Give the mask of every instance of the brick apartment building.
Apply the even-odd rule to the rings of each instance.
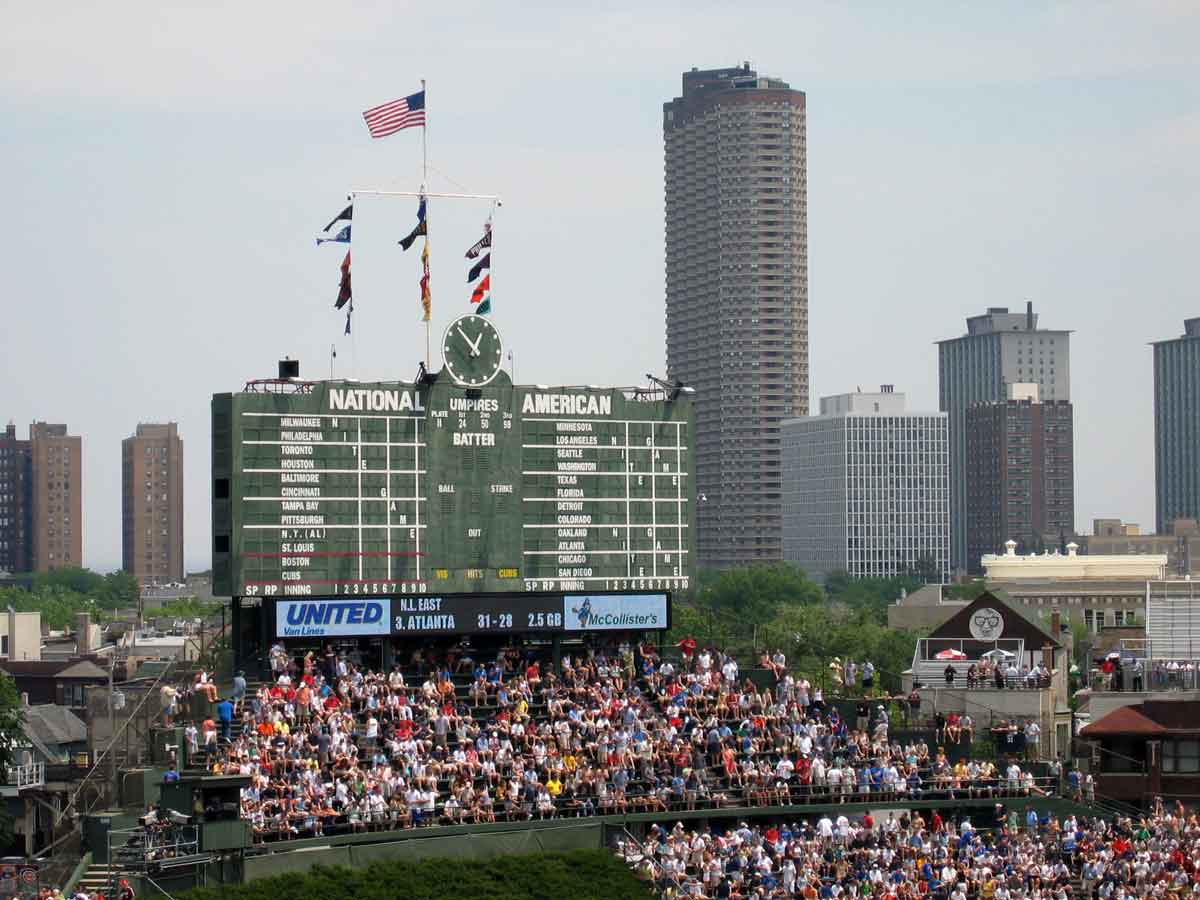
[[[177,423],[139,424],[134,434],[122,441],[122,528],[123,570],[136,576],[142,585],[182,582],[184,577],[183,542],[183,440],[178,436]]]
[[[46,571],[57,568],[83,566],[82,520],[82,442],[79,436],[70,435],[65,424],[35,422],[30,425],[32,540],[31,571]]]
[[[1008,400],[975,404],[968,409],[966,421],[967,451],[967,539],[969,571],[981,572],[981,556],[1003,552],[1005,543],[1012,538],[1023,552],[1039,551],[1051,541],[1057,549],[1057,535],[1068,541],[1074,532],[1073,447],[1072,403],[1065,400],[1039,400],[1037,384],[1010,384]]]
[[[0,437],[0,572],[21,573],[30,571],[31,533],[31,461],[29,441],[17,438],[15,425],[10,422]]]

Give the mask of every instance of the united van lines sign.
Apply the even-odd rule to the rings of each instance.
[[[276,605],[276,637],[347,637],[389,635],[391,627],[391,598],[368,598],[359,600],[340,599],[316,601],[279,601]]]
[[[1003,618],[999,610],[988,607],[981,607],[972,613],[969,623],[969,630],[972,637],[981,642],[993,642],[999,639],[1003,632]]]

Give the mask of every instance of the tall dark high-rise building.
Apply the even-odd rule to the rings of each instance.
[[[57,568],[82,566],[82,449],[80,437],[70,435],[66,425],[35,422],[30,425],[31,481],[31,571],[46,571]]]
[[[32,486],[30,441],[17,439],[15,426],[11,421],[0,435],[0,571],[25,573],[31,570],[31,490]]]
[[[938,342],[940,409],[948,414],[950,453],[951,565],[958,570],[975,569],[980,561],[968,559],[967,496],[967,409],[975,404],[1006,401],[1008,385],[1032,383],[1038,386],[1040,400],[1046,401],[1070,401],[1070,331],[1041,329],[1030,302],[1024,313],[1010,313],[1007,308],[989,308],[985,314],[967,318],[967,335]]]
[[[1200,318],[1185,319],[1185,333],[1179,338],[1153,343],[1155,434],[1156,498],[1156,529],[1159,534],[1167,534],[1176,519],[1200,519]]]
[[[967,554],[970,572],[980,573],[982,555],[1003,553],[1008,540],[1016,541],[1022,553],[1056,549],[1074,534],[1073,409],[1069,400],[1040,401],[1038,385],[1017,383],[1008,387],[1009,399],[971,405],[966,414]]]
[[[697,548],[701,567],[726,567],[782,558],[780,425],[786,419],[807,415],[809,396],[808,341],[806,95],[775,78],[760,77],[747,63],[740,67],[686,72],[682,77],[682,95],[664,104],[667,371],[696,390],[696,430]]]
[[[183,443],[178,434],[177,423],[139,424],[134,435],[122,440],[122,529],[123,569],[138,578],[143,585],[182,581],[184,577],[183,541]]]

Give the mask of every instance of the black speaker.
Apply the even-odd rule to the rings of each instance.
[[[293,379],[299,377],[299,360],[284,359],[279,361],[278,366],[279,379]]]

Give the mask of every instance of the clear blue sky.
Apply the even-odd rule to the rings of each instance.
[[[328,3],[177,4],[133,2],[114,5],[8,4],[0,21],[0,167],[6,211],[0,253],[5,278],[0,347],[0,419],[65,421],[85,440],[85,563],[104,570],[120,564],[119,442],[140,421],[178,419],[186,443],[187,565],[208,566],[208,396],[270,373],[281,354],[302,358],[305,374],[328,373],[330,343],[338,344],[338,374],[367,378],[410,377],[425,349],[416,288],[419,261],[393,245],[414,223],[411,203],[363,200],[356,211],[355,287],[358,329],[351,342],[332,308],[340,250],[311,240],[354,187],[416,188],[420,180],[420,133],[370,141],[360,111],[429,83],[431,188],[502,194],[496,225],[495,320],[517,355],[518,379],[547,383],[632,383],[664,367],[661,102],[678,93],[681,71],[746,61],[808,93],[812,377],[814,397],[885,382],[908,392],[915,408],[936,408],[936,340],[961,333],[966,315],[1033,300],[1045,326],[1071,329],[1076,430],[1077,527],[1108,515],[1154,524],[1150,341],[1178,335],[1184,316],[1200,314],[1195,271],[1200,191],[1200,6],[1192,2],[949,4],[723,3],[607,5]],[[431,206],[435,331],[468,306],[462,253],[478,235],[486,204]]]

